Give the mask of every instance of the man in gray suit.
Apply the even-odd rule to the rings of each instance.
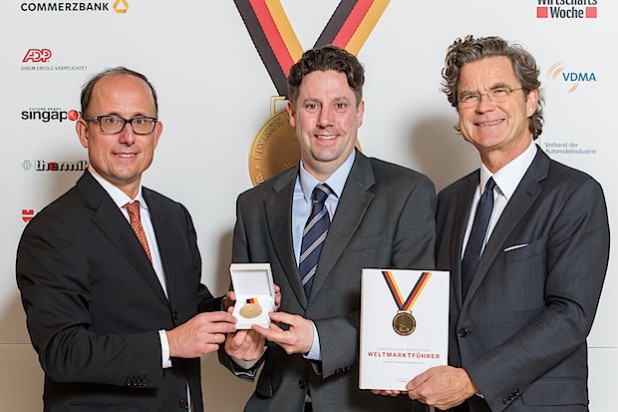
[[[290,102],[287,108],[291,125],[295,128],[301,150],[301,163],[239,196],[237,204],[237,217],[233,246],[233,262],[270,262],[275,283],[280,286],[282,297],[280,311],[271,314],[272,323],[269,329],[259,328],[228,335],[222,362],[238,375],[252,379],[258,366],[264,364],[253,395],[246,406],[246,411],[412,411],[423,406],[404,397],[398,399],[378,397],[358,389],[358,341],[361,268],[432,268],[434,264],[435,229],[434,224],[434,187],[428,178],[414,171],[365,156],[355,149],[358,129],[363,122],[364,104],[362,97],[364,70],[355,56],[334,45],[308,51],[292,68],[288,80]]]
[[[586,338],[593,322],[607,267],[609,250],[609,231],[605,201],[601,186],[588,175],[552,160],[534,144],[542,130],[542,100],[540,93],[539,70],[533,57],[518,45],[511,45],[498,37],[476,38],[469,36],[453,43],[448,51],[442,73],[444,90],[459,114],[458,132],[479,151],[482,167],[443,190],[438,197],[437,220],[437,267],[451,271],[452,280],[450,322],[449,366],[430,369],[408,383],[408,396],[444,410],[453,407],[458,411],[484,412],[489,411],[586,411],[588,407]]]

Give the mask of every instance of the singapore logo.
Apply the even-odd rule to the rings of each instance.
[[[550,67],[547,71],[546,78],[552,80],[561,80],[568,86],[567,94],[571,94],[579,87],[581,83],[587,83],[598,81],[594,72],[585,72],[567,71],[564,61],[559,61]]]

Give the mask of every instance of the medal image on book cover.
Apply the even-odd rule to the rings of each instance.
[[[405,390],[405,386],[409,380],[431,367],[447,364],[448,332],[449,273],[444,271],[387,269],[363,269],[362,274],[361,299],[360,364],[359,388],[364,389]]]

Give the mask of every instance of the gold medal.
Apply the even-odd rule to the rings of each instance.
[[[262,313],[262,309],[258,302],[258,298],[250,298],[246,300],[245,305],[239,310],[239,314],[244,318],[249,319],[257,317]]]
[[[412,314],[411,309],[423,290],[431,276],[431,272],[423,272],[417,281],[414,287],[406,299],[404,300],[393,275],[390,271],[382,271],[383,276],[397,306],[399,310],[393,319],[392,324],[393,329],[399,336],[407,336],[412,334],[416,329],[416,320]]]
[[[257,317],[262,313],[262,309],[260,305],[256,303],[248,303],[243,306],[239,311],[240,315],[244,318],[249,319]]]
[[[416,321],[413,315],[410,312],[402,311],[396,314],[392,322],[392,326],[394,330],[398,335],[403,336],[407,336],[411,334],[415,331],[416,327]]]
[[[294,130],[289,123],[287,110],[284,109],[276,113],[269,118],[257,134],[254,139],[249,158],[249,171],[252,183],[256,186],[268,179],[283,171],[296,165],[300,159],[300,147]]]

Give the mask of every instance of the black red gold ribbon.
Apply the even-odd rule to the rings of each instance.
[[[280,96],[287,96],[287,84],[286,79],[291,66],[302,57],[303,49],[279,0],[234,0],[252,40]],[[317,47],[329,44],[334,44],[345,49],[355,55],[359,52],[391,0],[342,0],[313,47]]]
[[[405,301],[394,278],[393,274],[389,271],[381,271],[391,292],[399,310],[404,311],[409,311],[417,300],[428,281],[431,276],[431,272],[423,272]]]

